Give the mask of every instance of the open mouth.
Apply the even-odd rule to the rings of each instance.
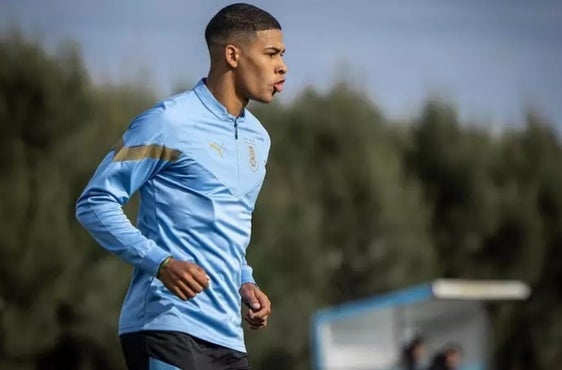
[[[278,82],[273,85],[274,87],[275,92],[281,92],[283,90],[283,86],[285,82],[285,80],[283,80]]]

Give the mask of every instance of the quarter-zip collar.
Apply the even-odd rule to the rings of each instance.
[[[229,113],[224,105],[217,100],[207,87],[205,83],[205,78],[202,78],[197,84],[194,88],[195,93],[206,108],[218,118],[222,120],[235,121],[239,123],[244,121],[246,112],[245,107],[242,111],[241,115],[237,117]]]

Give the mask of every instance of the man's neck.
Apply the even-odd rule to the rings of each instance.
[[[236,117],[240,116],[248,102],[238,97],[232,77],[225,74],[221,74],[219,75],[215,74],[211,71],[205,81],[206,86],[212,94],[226,109],[230,114]]]

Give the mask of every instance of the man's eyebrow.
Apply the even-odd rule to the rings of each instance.
[[[275,51],[277,53],[283,53],[287,50],[278,48],[277,47],[269,46],[270,47],[266,47],[265,50],[267,51],[272,50],[270,51]]]

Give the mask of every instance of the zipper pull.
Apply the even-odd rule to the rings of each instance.
[[[238,137],[238,125],[237,120],[236,118],[234,122],[235,134],[235,138],[237,141]]]

